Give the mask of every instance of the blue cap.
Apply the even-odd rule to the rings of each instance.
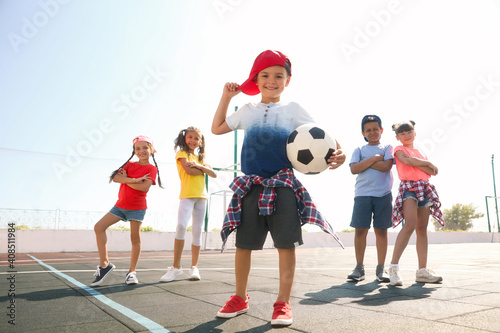
[[[379,124],[382,129],[382,122],[380,118],[376,115],[365,115],[362,120],[361,124],[362,132],[364,131],[364,126],[366,123],[375,121],[379,123]],[[365,136],[364,140],[368,142],[368,141]]]

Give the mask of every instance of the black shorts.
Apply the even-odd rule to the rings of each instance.
[[[266,216],[259,215],[258,200],[263,186],[257,185],[253,185],[249,192],[242,198],[242,210],[241,223],[236,230],[236,247],[249,250],[262,250],[269,230],[276,248],[287,249],[294,248],[303,244],[301,227],[301,223],[299,218],[295,193],[291,188],[283,187],[275,188],[276,194],[275,212],[272,215]]]

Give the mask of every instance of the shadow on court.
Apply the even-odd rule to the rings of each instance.
[[[250,299],[248,312],[231,319],[218,319],[215,314],[235,291],[234,272],[234,252],[228,251],[222,254],[212,251],[202,252],[199,266],[202,280],[190,281],[186,274],[169,283],[160,283],[159,279],[173,260],[173,252],[142,253],[137,272],[139,285],[125,285],[124,278],[129,264],[126,253],[110,253],[111,260],[117,267],[100,287],[88,288],[95,271],[97,253],[35,254],[40,263],[20,254],[16,273],[10,273],[2,257],[0,306],[4,313],[0,322],[0,332],[204,332],[316,332],[339,332],[360,331],[381,332],[400,330],[406,332],[442,331],[465,332],[500,332],[500,243],[473,243],[469,244],[429,244],[429,266],[444,277],[441,284],[415,283],[415,275],[417,259],[414,246],[408,246],[400,262],[403,286],[395,287],[375,281],[376,247],[368,247],[365,256],[366,280],[357,283],[348,281],[347,276],[355,264],[353,248],[298,248],[296,271],[291,301],[294,320],[292,326],[281,328],[271,327],[270,321],[278,290],[279,280],[277,250],[254,251],[248,289]],[[186,252],[182,259],[185,266],[189,265],[190,253]],[[15,326],[9,323],[9,316],[15,316]],[[14,295],[9,296],[8,290],[14,287]]]

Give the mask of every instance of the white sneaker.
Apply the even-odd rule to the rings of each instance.
[[[399,267],[397,266],[393,266],[389,268],[390,285],[397,286],[401,286],[403,285],[402,280],[399,274]]]
[[[177,277],[183,274],[182,267],[179,268],[179,269],[172,267],[168,267],[166,274],[161,277],[160,281],[163,282],[168,282],[172,281]]]
[[[430,269],[426,268],[421,268],[423,269],[419,269],[416,273],[416,282],[431,283],[437,283],[442,281],[442,277],[435,274],[435,272]]]
[[[129,272],[126,276],[125,280],[126,284],[130,285],[137,284],[138,284],[138,280],[136,276],[136,272],[135,271],[133,272]]]
[[[201,279],[200,275],[199,270],[196,266],[192,266],[190,270],[189,269],[189,274],[190,280],[195,281],[199,280]]]

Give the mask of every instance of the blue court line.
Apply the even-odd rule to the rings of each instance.
[[[64,278],[73,284],[80,288],[84,290],[106,305],[110,307],[143,326],[151,332],[155,332],[172,333],[157,323],[143,316],[120,304],[113,301],[97,291],[96,290],[85,285],[73,278],[65,274],[60,272],[52,266],[46,264],[40,260],[28,254],[28,256],[35,260],[41,265],[47,268],[56,274]]]

